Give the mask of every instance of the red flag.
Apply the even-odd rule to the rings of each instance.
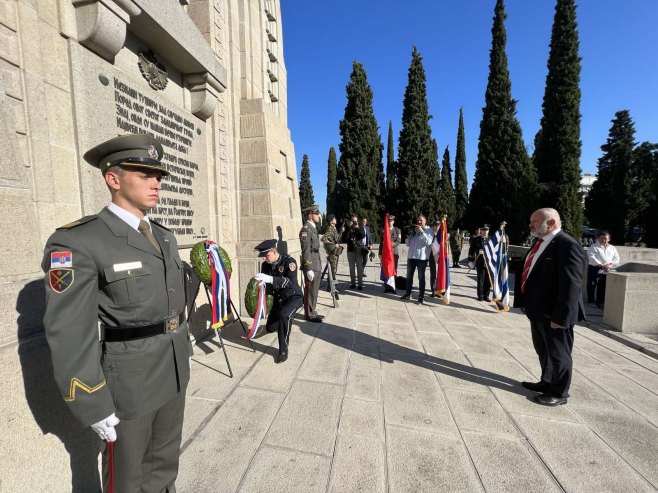
[[[447,223],[445,215],[442,219],[438,235],[440,239],[439,247],[439,251],[436,256],[437,266],[437,270],[435,292],[446,304],[450,304],[450,278],[449,255],[450,257],[448,240]]]
[[[389,222],[389,215],[387,212],[384,219],[383,237],[382,239],[381,270],[380,279],[386,284],[395,290],[395,276],[396,274],[395,265]]]

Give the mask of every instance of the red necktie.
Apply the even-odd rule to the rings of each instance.
[[[525,261],[522,275],[521,280],[521,292],[524,293],[525,289],[525,285],[533,259],[537,252],[540,246],[544,239],[539,239],[533,246],[530,251]]]

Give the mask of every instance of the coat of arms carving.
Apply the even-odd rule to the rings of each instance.
[[[165,66],[157,59],[153,53],[149,51],[150,52],[139,52],[139,60],[138,64],[142,75],[148,82],[150,87],[156,90],[164,90],[168,82],[168,74]]]

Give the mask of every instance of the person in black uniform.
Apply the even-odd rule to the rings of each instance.
[[[489,276],[486,269],[484,255],[483,253],[485,244],[488,240],[489,224],[484,224],[479,230],[479,235],[474,237],[470,242],[468,261],[475,264],[477,279],[477,297],[478,301],[491,301],[489,294],[491,288]]]
[[[264,284],[272,284],[274,292],[274,302],[266,323],[266,331],[270,333],[276,330],[278,334],[279,352],[277,363],[282,363],[287,359],[289,338],[294,314],[303,304],[303,295],[297,280],[297,265],[295,259],[287,255],[280,254],[276,248],[277,240],[273,239],[264,241],[254,248],[259,251],[258,257],[264,257],[265,260],[262,265],[261,272],[253,277]]]

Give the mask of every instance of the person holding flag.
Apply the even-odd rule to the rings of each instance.
[[[448,241],[448,236],[447,217],[443,215],[436,237],[438,249],[436,256],[437,263],[436,274],[436,283],[433,287],[435,294],[446,304],[450,304],[450,249]]]
[[[382,241],[380,246],[381,266],[381,271],[380,278],[384,284],[384,292],[396,293],[395,280],[396,271],[393,245],[391,235],[391,228],[387,228],[385,227],[382,234]],[[384,219],[384,224],[389,224],[389,215],[387,212]]]
[[[508,260],[507,250],[509,241],[505,232],[505,228],[506,222],[502,222],[500,227],[493,236],[488,237],[488,239],[483,245],[483,253],[485,266],[490,284],[493,290],[493,299],[496,309],[500,312],[509,310]]]

